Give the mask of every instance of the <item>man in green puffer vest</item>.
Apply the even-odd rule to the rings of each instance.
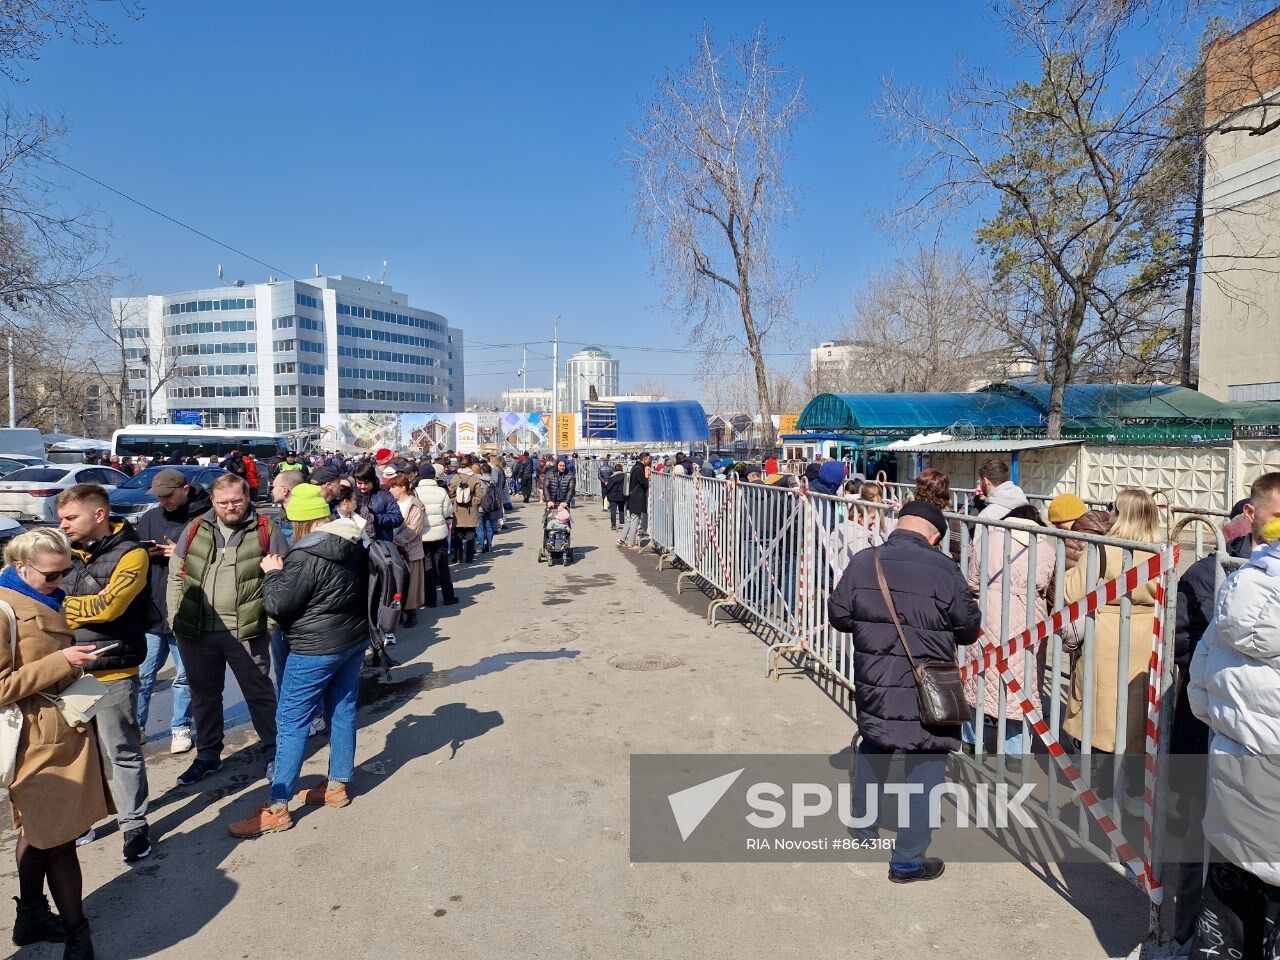
[[[174,544],[170,560],[167,595],[169,619],[187,672],[195,730],[196,759],[177,782],[189,786],[221,768],[224,726],[223,693],[226,669],[229,665],[242,691],[270,771],[275,751],[275,690],[270,677],[269,629],[263,601],[261,560],[268,555],[283,556],[288,546],[276,523],[255,513],[247,483],[235,474],[223,474],[211,486],[212,510],[193,520]]]

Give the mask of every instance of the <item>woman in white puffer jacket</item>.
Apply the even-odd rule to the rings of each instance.
[[[1247,564],[1226,580],[1215,603],[1215,615],[1198,645],[1191,665],[1188,697],[1191,710],[1212,729],[1204,832],[1215,852],[1205,888],[1191,957],[1216,953],[1222,956],[1272,957],[1280,943],[1280,522],[1277,518],[1262,528],[1265,545],[1254,552]]]
[[[415,494],[424,507],[424,519],[422,533],[426,600],[423,606],[431,608],[437,606],[436,591],[438,587],[442,595],[444,604],[450,605],[458,603],[452,582],[448,560],[449,556],[449,519],[453,516],[454,506],[447,490],[438,484],[434,467],[427,465],[419,468],[419,480]]]

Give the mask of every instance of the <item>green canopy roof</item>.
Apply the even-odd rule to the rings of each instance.
[[[1065,388],[1063,404],[1063,420],[1083,422],[1109,420],[1133,421],[1172,420],[1203,423],[1229,422],[1236,418],[1228,406],[1200,392],[1181,386],[1150,384],[1071,384]],[[990,385],[981,391],[1024,398],[1047,412],[1051,389],[1049,384],[1011,382]]]
[[[983,430],[1043,430],[1044,422],[1039,409],[1033,403],[1021,398],[992,393],[898,393],[820,394],[806,406],[797,423],[797,430],[840,431],[870,435],[912,434],[920,431],[970,428]]]

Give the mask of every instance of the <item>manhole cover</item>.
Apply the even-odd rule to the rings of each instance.
[[[607,662],[614,667],[622,670],[637,671],[655,671],[669,669],[683,665],[684,661],[675,657],[656,654],[638,656],[625,655],[616,655]]]

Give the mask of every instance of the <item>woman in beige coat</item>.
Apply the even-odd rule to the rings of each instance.
[[[1055,566],[1055,549],[1052,539],[1040,539],[1036,545],[1034,580],[1034,605],[1028,618],[1028,594],[1032,579],[1030,541],[1035,527],[1044,525],[1035,506],[1023,505],[1010,512],[1006,521],[1025,525],[1025,529],[1008,530],[996,527],[983,527],[970,552],[967,577],[969,587],[985,606],[987,638],[1001,643],[1047,617],[1047,603]],[[1038,697],[1045,664],[1044,644],[1036,643],[1009,656],[1008,664],[1012,673],[1025,688],[1026,695],[1034,700]],[[1004,753],[1015,757],[1030,751],[1031,745],[1023,741],[1021,698],[1006,690],[1006,721]],[[999,669],[993,665],[983,672],[983,709],[989,733],[997,732],[1001,677]],[[964,682],[966,698],[972,709],[978,704],[977,677]],[[1009,605],[1005,631],[1001,634],[1001,615],[1005,576],[1009,581]],[[982,593],[982,539],[988,542],[986,592]],[[967,744],[975,741],[975,730],[973,720],[963,724],[962,737]],[[1025,684],[1027,656],[1033,657],[1031,686]],[[1008,549],[1009,565],[1005,567],[1006,533],[1009,539]]]
[[[23,719],[17,749],[15,774],[9,789],[13,826],[21,831],[16,847],[20,894],[14,942],[20,945],[42,941],[67,942],[65,957],[92,956],[92,947],[82,905],[82,881],[74,839],[114,812],[92,725],[71,727],[56,706],[42,695],[60,693],[94,662],[93,645],[77,646],[61,610],[63,594],[58,586],[71,569],[70,544],[57,529],[41,528],[16,536],[4,550],[5,569],[0,574],[0,598],[12,608],[18,628],[15,644],[7,615],[0,611],[0,707],[17,703]],[[45,882],[62,916],[56,917],[49,909],[44,893]]]
[[[1122,671],[1118,665],[1121,627],[1120,598],[1099,608],[1095,618],[1093,704],[1091,745],[1094,752],[1142,755],[1145,749],[1146,694],[1155,611],[1156,581],[1151,581],[1130,593],[1131,613],[1127,663]],[[1159,510],[1154,500],[1143,490],[1125,489],[1116,498],[1116,518],[1109,533],[1110,537],[1153,543],[1159,539]],[[1099,551],[1099,574],[1096,583],[1088,584],[1084,558],[1069,572],[1064,585],[1064,600],[1070,604],[1095,587],[1120,575],[1125,563],[1122,549],[1107,545]],[[1083,740],[1083,694],[1085,682],[1085,659],[1082,651],[1073,663],[1069,701],[1063,730],[1078,742]],[[1125,730],[1117,743],[1116,714],[1121,683],[1127,691]],[[1135,550],[1132,562],[1137,566],[1150,558],[1153,554]]]
[[[402,601],[401,626],[412,627],[417,624],[417,610],[425,604],[424,551],[422,540],[425,512],[425,507],[413,492],[415,478],[406,473],[398,473],[387,481],[388,489],[398,502],[403,522],[394,532],[393,540],[401,550],[409,568],[409,578],[405,596]]]

